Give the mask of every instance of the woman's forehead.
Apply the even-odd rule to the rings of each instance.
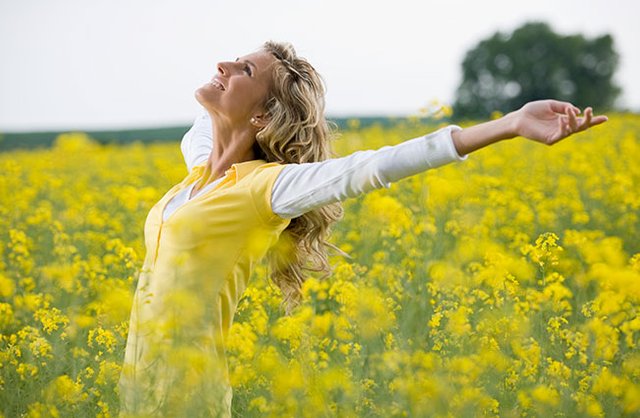
[[[269,67],[275,63],[276,59],[272,54],[268,52],[263,50],[259,50],[246,55],[240,56],[237,61],[242,61],[247,62],[255,67],[260,71],[266,70]]]

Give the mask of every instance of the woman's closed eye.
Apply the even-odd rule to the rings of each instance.
[[[252,76],[252,72],[251,68],[248,63],[245,62],[243,69],[249,76]],[[239,62],[239,58],[238,59],[237,57],[236,62]]]

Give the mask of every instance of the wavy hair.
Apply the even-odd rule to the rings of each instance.
[[[273,68],[273,84],[266,104],[267,124],[257,134],[254,149],[258,157],[268,162],[297,163],[318,162],[335,156],[330,143],[335,137],[335,126],[327,121],[324,114],[325,103],[324,99],[325,91],[323,79],[305,58],[299,57],[291,44],[271,41],[263,43],[262,49],[277,58]],[[302,286],[310,271],[323,273],[319,280],[325,279],[332,274],[332,268],[328,261],[327,247],[350,259],[350,256],[327,241],[333,224],[343,218],[343,207],[339,201],[311,211],[293,219],[267,254],[270,280],[280,288],[283,295],[282,305],[286,303],[285,311],[287,315],[302,302]]]

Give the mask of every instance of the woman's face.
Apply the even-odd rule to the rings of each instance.
[[[272,81],[272,71],[271,67],[276,61],[275,57],[266,51],[259,51],[238,58],[233,62],[220,62],[217,66],[218,72],[210,81],[196,90],[195,97],[207,110],[224,117],[232,123],[237,124],[249,123],[250,118],[264,112],[263,106],[266,102]]]

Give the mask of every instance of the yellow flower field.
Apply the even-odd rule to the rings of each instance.
[[[233,413],[243,417],[307,417],[640,416],[640,115],[609,115],[609,122],[549,147],[517,138],[471,154],[468,160],[417,175],[344,203],[346,217],[336,226],[332,240],[353,258],[332,257],[335,272],[328,282],[314,276],[305,283],[305,303],[290,316],[282,314],[279,289],[267,282],[265,265],[258,267],[240,303],[226,346],[233,387]],[[150,207],[187,174],[178,143],[102,147],[80,133],[60,136],[53,149],[0,153],[0,417],[110,417],[118,414],[117,387],[135,284],[144,253],[142,225]],[[339,155],[395,144],[439,128],[407,119],[391,129],[359,128],[356,122],[335,143]],[[196,368],[203,361],[186,351],[181,359]]]

